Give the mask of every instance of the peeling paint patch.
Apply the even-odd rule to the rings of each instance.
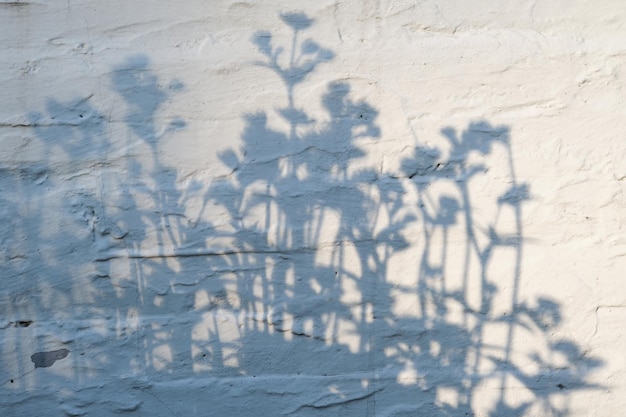
[[[39,352],[31,355],[31,361],[35,364],[35,368],[44,367],[49,367],[53,365],[57,361],[66,358],[70,352],[68,349],[60,349],[52,351],[44,352]]]

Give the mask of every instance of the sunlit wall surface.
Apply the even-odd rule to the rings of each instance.
[[[0,1],[0,220],[0,354],[1,414],[8,416],[106,416],[115,415],[188,416],[616,416],[626,407],[625,337],[626,304],[624,215],[626,174],[625,103],[626,10],[619,1],[496,2],[322,1],[237,2],[233,1]]]

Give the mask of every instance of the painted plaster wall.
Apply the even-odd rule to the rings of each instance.
[[[619,416],[626,402],[625,342],[623,324],[626,318],[624,208],[626,169],[624,71],[626,10],[620,1],[444,1],[246,2],[224,1],[0,1],[0,219],[0,333],[0,407],[6,416],[109,416],[115,414],[170,416],[415,416]]]

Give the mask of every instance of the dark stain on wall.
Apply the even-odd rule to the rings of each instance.
[[[22,7],[29,6],[32,4],[29,2],[21,2],[17,1],[5,2],[0,1],[0,7],[3,6],[7,6]]]
[[[54,351],[42,352],[38,352],[32,355],[31,356],[31,361],[35,364],[35,368],[44,367],[49,367],[53,365],[57,361],[66,358],[70,352],[68,349],[59,349]]]

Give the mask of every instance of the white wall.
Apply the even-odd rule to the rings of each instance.
[[[618,416],[626,404],[624,253],[624,196],[626,171],[624,71],[626,10],[619,1],[349,1],[249,2],[219,1],[85,1],[0,2],[0,89],[0,236],[1,276],[0,303],[2,416],[108,416],[115,413],[162,416],[472,416]]]

